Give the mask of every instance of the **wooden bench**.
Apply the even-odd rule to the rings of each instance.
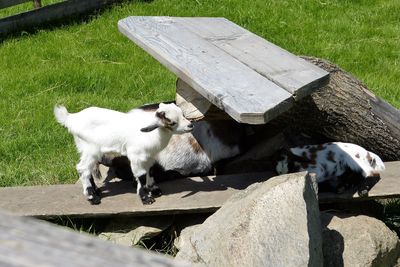
[[[178,94],[182,96],[192,95],[194,90],[202,100],[195,103],[210,103],[229,114],[232,118],[239,122],[251,124],[264,124],[290,108],[296,100],[308,95],[328,82],[329,76],[327,72],[248,31],[224,18],[187,18],[165,17],[129,17],[119,21],[118,26],[120,31],[172,71],[189,86],[177,87]],[[189,100],[192,104],[196,102]]]

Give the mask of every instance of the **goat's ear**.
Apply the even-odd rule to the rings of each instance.
[[[150,132],[158,128],[159,127],[161,126],[157,123],[153,123],[155,124],[152,124],[146,127],[140,129],[141,132]]]
[[[165,112],[163,111],[157,111],[155,115],[157,115],[155,116],[161,119],[165,119]]]

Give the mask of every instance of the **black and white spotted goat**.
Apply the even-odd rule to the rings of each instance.
[[[379,172],[385,170],[384,164],[380,157],[358,145],[350,143],[335,142],[317,145],[309,145],[291,148],[287,151],[281,154],[276,166],[276,171],[280,174],[302,171],[307,171],[315,174],[319,184],[328,183],[330,188],[340,192],[347,188],[348,185],[355,185],[353,184],[348,184],[350,177],[354,178],[354,174],[363,179],[370,177],[379,177]]]
[[[98,163],[106,153],[120,154],[128,157],[133,175],[137,178],[137,192],[143,204],[150,204],[154,202],[154,198],[162,193],[155,184],[154,179],[149,174],[149,169],[153,165],[156,155],[167,146],[173,134],[179,134],[190,132],[193,128],[193,124],[183,116],[182,110],[174,104],[161,104],[157,110],[150,112],[139,109],[132,110],[127,113],[96,107],[91,107],[76,113],[69,113],[65,107],[56,105],[53,111],[58,122],[67,128],[74,138],[77,149],[80,154],[80,161],[76,166],[83,188],[83,192],[91,204],[100,204],[100,191],[94,183],[93,176],[98,174]]]

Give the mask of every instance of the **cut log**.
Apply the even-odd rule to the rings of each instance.
[[[367,87],[357,79],[337,66],[325,60],[309,57],[303,58],[330,72],[330,82],[309,96],[297,101],[291,109],[277,118],[266,126],[270,128],[289,128],[293,129],[297,132],[302,132],[312,135],[322,135],[332,140],[338,141],[355,143],[365,148],[378,154],[386,161],[400,160],[400,111],[379,98],[369,91]]]

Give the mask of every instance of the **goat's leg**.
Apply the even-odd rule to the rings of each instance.
[[[147,187],[149,191],[152,197],[158,197],[162,195],[162,192],[160,188],[155,184],[153,168],[154,166],[154,161],[151,162],[151,167],[150,167],[146,177],[146,189]]]
[[[100,162],[96,161],[91,172],[90,182],[94,190],[96,195],[101,196],[101,191],[96,185],[94,181],[94,179],[100,180],[102,178],[101,175],[99,168],[99,163]]]
[[[83,193],[87,198],[87,199],[90,203],[95,205],[100,203],[101,201],[100,194],[99,196],[100,191],[99,190],[96,186],[93,179],[92,172],[93,168],[95,165],[97,161],[95,158],[89,155],[81,155],[81,159],[79,163],[77,164],[76,168],[79,174],[80,180],[82,184],[83,189]]]
[[[140,198],[143,204],[148,205],[146,204],[151,204],[155,202],[155,200],[151,195],[147,187],[146,186],[147,172],[145,166],[144,168],[143,160],[140,160],[140,158],[136,156],[128,156],[129,159],[131,163],[131,168],[132,172],[136,179],[137,183],[137,194]]]

